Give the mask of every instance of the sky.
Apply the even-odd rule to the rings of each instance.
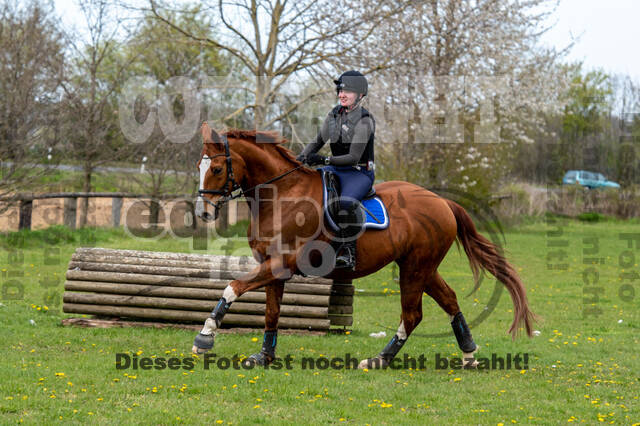
[[[561,48],[570,44],[571,40],[577,38],[576,43],[567,58],[572,61],[582,60],[587,69],[600,68],[607,72],[631,75],[636,81],[640,81],[640,56],[638,52],[638,43],[640,39],[640,0],[561,0],[555,14],[550,20],[550,24],[555,23],[555,27],[543,36],[543,41],[549,45]]]
[[[598,68],[610,73],[631,75],[636,81],[640,81],[640,54],[638,54],[638,41],[640,41],[640,0],[561,0],[556,12],[547,23],[554,26],[543,38],[543,43],[562,49],[575,40],[575,45],[566,59],[573,61],[584,60],[585,67],[589,70]],[[56,9],[65,26],[78,25],[82,16],[73,0],[55,0]]]

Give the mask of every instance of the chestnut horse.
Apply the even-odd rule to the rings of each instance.
[[[194,353],[203,353],[213,347],[215,334],[226,312],[235,299],[249,291],[265,286],[266,297],[265,334],[261,352],[251,356],[250,360],[261,365],[269,364],[275,356],[276,336],[284,284],[293,274],[319,270],[334,258],[325,261],[324,253],[331,251],[331,235],[324,231],[322,208],[323,188],[320,173],[299,163],[288,149],[280,145],[284,141],[275,133],[238,130],[231,130],[219,135],[205,123],[201,127],[203,142],[202,156],[198,164],[200,171],[200,195],[196,207],[196,214],[207,221],[217,216],[218,207],[231,197],[231,191],[240,190],[251,206],[251,221],[248,233],[250,246],[259,266],[245,277],[234,280],[227,286],[220,301],[196,338],[192,349]],[[457,237],[468,257],[477,287],[479,274],[485,270],[495,276],[509,290],[514,306],[514,318],[509,331],[515,337],[522,325],[530,337],[535,316],[529,308],[525,289],[515,270],[504,258],[497,246],[478,233],[468,213],[459,205],[416,185],[400,181],[388,181],[375,186],[376,193],[386,205],[390,217],[388,229],[365,231],[357,239],[357,267],[353,270],[327,269],[321,275],[334,279],[354,279],[370,275],[394,260],[400,268],[401,318],[397,333],[379,355],[362,361],[358,367],[387,367],[422,319],[422,295],[427,292],[450,317],[455,336],[469,366],[474,366],[473,353],[477,348],[458,305],[456,294],[436,270]],[[206,204],[215,205],[214,215],[207,211]]]

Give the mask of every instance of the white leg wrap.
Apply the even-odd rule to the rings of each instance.
[[[200,333],[204,335],[210,335],[214,334],[217,327],[215,320],[212,318],[207,318],[203,327]]]
[[[398,338],[402,340],[406,340],[407,338],[407,334],[405,330],[404,323],[402,320],[401,323],[397,331]]]
[[[230,285],[228,285],[225,289],[222,297],[224,297],[228,304],[233,303],[236,299],[237,297],[234,291]]]

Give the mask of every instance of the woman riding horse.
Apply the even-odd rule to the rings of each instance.
[[[252,211],[248,238],[254,257],[260,264],[249,274],[232,280],[225,289],[219,302],[195,339],[192,352],[201,354],[213,348],[216,331],[234,301],[249,291],[264,288],[266,293],[265,328],[262,350],[249,358],[257,364],[266,365],[275,359],[278,322],[285,282],[295,274],[315,275],[308,268],[322,269],[322,254],[332,249],[328,242],[330,237],[323,232],[323,186],[320,174],[301,165],[281,143],[283,139],[276,134],[233,129],[219,135],[205,123],[202,127],[203,147],[198,167],[200,171],[200,197],[196,206],[196,215],[206,220],[216,218],[219,205],[235,197],[232,193],[240,188]],[[355,270],[333,269],[333,258],[326,264],[332,268],[315,273],[331,279],[348,280],[368,276],[394,261],[399,267],[400,300],[402,311],[397,331],[385,348],[376,357],[361,361],[360,367],[383,367],[390,364],[422,319],[422,297],[425,292],[450,316],[452,329],[465,360],[472,359],[476,347],[453,290],[438,272],[438,268],[456,238],[465,251],[476,280],[484,269],[504,284],[513,302],[513,321],[509,330],[514,336],[522,325],[530,337],[535,316],[529,308],[524,286],[515,269],[507,262],[499,247],[478,233],[469,214],[459,205],[419,186],[407,182],[389,181],[376,185],[376,193],[387,207],[390,219],[388,228],[364,233],[358,238],[359,249],[369,255],[360,259]],[[214,204],[214,215],[207,213],[207,204]],[[265,188],[268,196],[262,198],[260,190]]]
[[[296,159],[308,165],[326,165],[322,168],[337,174],[341,189],[337,219],[341,232],[340,238],[333,240],[336,255],[335,268],[355,269],[356,255],[356,236],[347,235],[349,225],[359,222],[356,211],[360,202],[369,191],[374,181],[374,144],[375,122],[373,116],[361,105],[368,91],[367,79],[358,71],[347,71],[334,81],[340,104],[333,108],[327,116],[314,142],[308,144]],[[330,145],[332,156],[327,157],[317,154],[327,141]]]

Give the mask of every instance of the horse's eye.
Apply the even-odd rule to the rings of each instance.
[[[218,174],[222,173],[222,169],[221,167],[217,167],[212,170],[213,175],[220,175]]]

